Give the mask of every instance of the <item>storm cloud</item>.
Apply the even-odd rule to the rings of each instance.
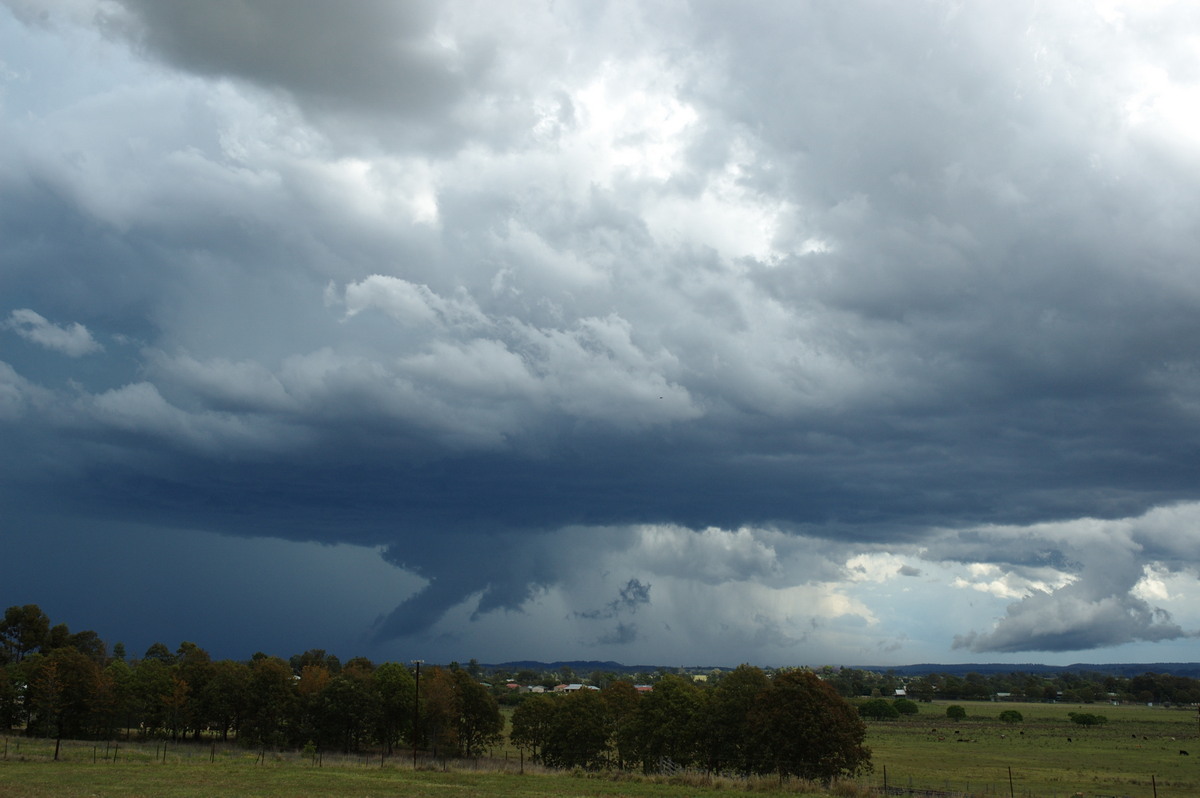
[[[74,588],[55,576],[71,548],[35,542],[102,534],[133,563],[146,533],[182,549],[200,539],[228,552],[331,552],[331,606],[355,606],[344,641],[312,641],[297,617],[294,643],[387,656],[571,659],[577,646],[629,661],[925,661],[980,654],[1168,659],[1197,634],[1200,275],[1197,271],[1200,59],[1187,33],[1199,23],[1194,7],[1174,3],[844,4],[584,3],[538,7],[468,2],[335,5],[248,0],[205,3],[77,0],[57,5],[5,0],[0,26],[0,402],[3,533],[29,558],[26,577],[0,593],[11,605],[40,601],[113,638],[190,634],[133,617],[109,632],[84,599],[115,587],[101,572]],[[217,562],[177,565],[180,584],[200,584],[222,568]],[[257,617],[287,616],[284,590]],[[255,646],[233,631],[212,646]]]

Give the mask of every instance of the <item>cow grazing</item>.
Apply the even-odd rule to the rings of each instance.
[[[1178,754],[1186,756],[1189,755],[1189,752],[1185,750],[1180,750]]]

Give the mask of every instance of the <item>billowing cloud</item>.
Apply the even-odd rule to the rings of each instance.
[[[54,324],[36,312],[27,308],[12,310],[4,326],[14,331],[22,338],[71,357],[79,357],[100,351],[104,348],[94,339],[86,327],[76,321],[66,326]]]
[[[548,639],[645,658],[687,651],[734,661],[795,656],[893,660],[1170,646],[1199,628],[1188,580],[1197,570],[1195,449],[1200,438],[1196,193],[1197,10],[1178,2],[962,7],[933,0],[904,5],[759,3],[736,13],[705,0],[513,8],[469,1],[301,7],[280,0],[4,2],[0,15],[0,298],[0,423],[6,430],[0,493],[22,524],[133,529],[356,547],[404,576],[361,639],[378,652],[423,645],[461,659]]]

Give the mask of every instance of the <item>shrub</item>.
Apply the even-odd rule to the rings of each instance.
[[[881,698],[877,698],[866,702],[858,707],[858,713],[861,717],[876,720],[887,720],[897,718],[900,714],[897,708],[890,702]]]
[[[949,705],[946,710],[946,714],[947,718],[957,721],[964,719],[967,715],[966,711],[961,705]]]
[[[1107,722],[1106,716],[1089,713],[1079,713],[1071,712],[1068,716],[1075,724],[1088,726],[1093,725],[1101,725]]]
[[[1010,709],[1001,712],[998,717],[1000,721],[1007,723],[1016,723],[1023,722],[1023,716],[1019,711]]]
[[[895,700],[893,705],[897,712],[902,715],[914,715],[919,714],[919,707],[917,703],[905,698],[900,698]]]

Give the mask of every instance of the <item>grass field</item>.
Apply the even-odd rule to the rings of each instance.
[[[1133,706],[1041,704],[958,703],[967,709],[968,717],[956,723],[945,717],[946,703],[921,704],[921,714],[901,721],[870,722],[868,738],[876,770],[872,780],[881,785],[885,767],[889,785],[1002,796],[1010,795],[1009,773],[1011,768],[1011,794],[1017,796],[1123,796],[1138,798],[1200,796],[1200,746],[1196,711]],[[1086,712],[1106,716],[1109,722],[1101,726],[1083,727],[1069,721],[1069,712]],[[1017,709],[1024,717],[1023,723],[1005,724],[995,719],[1004,709]]]
[[[1068,798],[1075,795],[1144,798],[1194,798],[1200,795],[1200,745],[1196,711],[1137,706],[961,703],[969,717],[956,723],[945,717],[946,703],[920,704],[920,714],[899,721],[870,722],[868,736],[876,771],[858,782],[834,791],[846,797],[887,786],[991,797]],[[53,762],[54,741],[8,737],[0,764],[0,798],[73,798],[77,796],[161,796],[183,798],[202,796],[417,796],[495,796],[505,798],[564,796],[697,797],[780,790],[774,779],[708,781],[699,775],[654,779],[540,772],[526,763],[524,775],[516,753],[497,749],[497,759],[474,762],[426,763],[416,770],[404,754],[382,761],[377,756],[324,757],[321,768],[298,754],[261,754],[232,746],[123,744],[115,751],[106,743],[64,742],[59,762]],[[1109,721],[1101,726],[1079,727],[1067,717],[1073,710],[1105,715]],[[996,717],[1003,709],[1017,709],[1025,717],[1023,723],[1003,724]],[[819,795],[811,786],[791,782],[783,786],[788,795]]]

